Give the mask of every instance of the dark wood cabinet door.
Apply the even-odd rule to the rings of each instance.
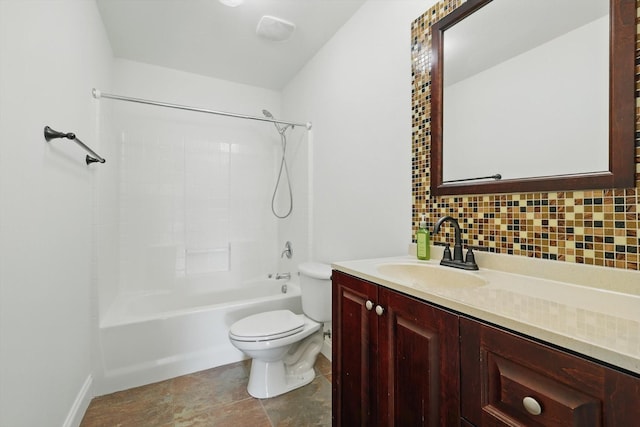
[[[479,426],[583,426],[588,427],[607,426],[611,427],[639,425],[640,415],[640,379],[554,348],[462,317],[460,321],[461,345],[461,398],[462,414],[466,419]]]
[[[380,371],[379,382],[380,404],[380,426],[452,426],[460,424],[459,397],[459,339],[458,316],[442,310],[408,296],[380,287],[379,292],[380,305],[384,310],[379,316],[379,355]]]
[[[334,270],[333,275],[333,426],[340,426],[486,426],[535,426],[622,427],[640,425],[640,377],[618,370],[524,337],[445,311],[425,302]]]
[[[377,345],[378,316],[367,305],[368,301],[371,308],[377,304],[378,286],[334,270],[332,277],[333,286],[332,295],[332,327],[333,331],[332,344],[332,382],[333,394],[332,408],[334,426],[371,426],[376,424],[377,408],[375,401],[377,390],[376,380],[378,376],[376,359]]]

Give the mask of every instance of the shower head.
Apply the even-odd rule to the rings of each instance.
[[[283,127],[278,123],[272,113],[265,109],[262,110],[264,116],[269,119],[273,120],[273,124],[274,124],[278,132],[281,134],[289,127],[294,127],[291,125],[286,125]]]

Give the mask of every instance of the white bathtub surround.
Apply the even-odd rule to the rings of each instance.
[[[312,151],[314,129],[307,131],[300,127],[287,131],[287,152],[286,157],[289,168],[290,179],[293,196],[294,207],[290,216],[285,219],[279,219],[277,231],[279,248],[283,248],[287,241],[291,241],[293,250],[293,258],[280,257],[281,250],[278,254],[278,270],[282,272],[290,272],[296,276],[298,264],[313,258],[313,235],[310,227],[313,208],[313,195],[310,183],[313,164]],[[287,211],[289,200],[286,183],[282,181],[276,197],[278,212]]]
[[[559,346],[633,372],[640,373],[640,292],[637,285],[640,281],[640,272],[634,271],[495,254],[474,251],[480,271],[470,272],[439,266],[443,247],[432,246],[432,260],[420,262],[413,256],[341,262],[334,264],[334,268],[383,285],[480,319]],[[460,274],[459,287],[429,283],[429,277],[439,273],[442,268],[447,275]],[[392,270],[381,266],[390,264],[405,265],[412,269],[423,269],[419,276],[391,274]]]
[[[270,123],[101,99],[100,103],[108,103],[113,111],[116,139],[109,142],[121,148],[121,164],[117,194],[103,196],[117,199],[119,204],[119,284],[103,284],[104,289],[116,285],[121,293],[145,290],[173,289],[183,277],[213,275],[216,283],[236,283],[262,276],[273,269],[278,258],[277,221],[270,212],[270,200],[276,177],[280,138]],[[258,116],[264,107],[279,116],[281,97],[277,92],[124,60],[115,60],[114,92],[123,95]],[[298,167],[306,168],[305,160]]]
[[[119,296],[100,325],[101,357],[103,365],[102,375],[97,386],[97,394],[101,395],[239,361],[247,357],[229,343],[228,334],[229,326],[243,317],[266,310],[288,309],[296,313],[301,313],[300,288],[294,283],[287,284],[287,294],[281,292],[282,281],[267,280],[260,282],[248,283],[222,291],[205,293],[173,291],[149,292]]]

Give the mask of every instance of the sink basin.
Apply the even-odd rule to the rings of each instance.
[[[401,263],[378,264],[377,269],[380,274],[386,276],[399,283],[407,285],[417,289],[422,289],[426,291],[452,289],[458,290],[465,289],[471,289],[486,285],[488,282],[484,279],[476,274],[465,271],[437,265],[427,264]]]

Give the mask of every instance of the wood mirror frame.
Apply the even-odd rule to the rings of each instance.
[[[467,0],[466,2],[432,26],[431,67],[431,152],[430,166],[431,195],[491,194],[502,193],[620,188],[635,187],[635,149],[634,145],[635,123],[635,62],[636,10],[635,0],[610,0],[609,77],[609,170],[600,172],[478,182],[443,183],[442,157],[443,147],[443,32],[493,0]]]

